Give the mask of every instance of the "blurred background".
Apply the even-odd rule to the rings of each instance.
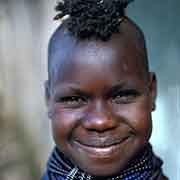
[[[47,69],[46,65],[47,57],[47,49],[48,39],[59,23],[52,21],[55,14],[53,7],[57,1],[41,0],[0,0],[0,180],[39,180],[45,166],[49,154],[53,146],[53,142],[50,133],[50,126],[46,114],[46,109],[44,99],[44,93],[43,84],[47,77]],[[130,5],[127,12],[130,17],[136,21],[145,33],[149,55],[150,66],[153,72],[154,70],[158,77],[158,89],[157,110],[153,114],[153,134],[151,140],[155,151],[164,161],[164,170],[171,180],[180,180],[180,143],[179,139],[180,135],[180,33],[180,0],[166,0],[150,1],[138,0]]]

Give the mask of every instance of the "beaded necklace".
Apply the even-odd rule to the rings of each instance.
[[[98,178],[90,175],[82,171],[82,170],[75,166],[66,158],[64,156],[58,149],[59,148],[55,147],[49,159],[47,166],[47,173],[48,179],[46,180],[98,180]],[[151,145],[148,145],[145,149],[143,153],[138,157],[124,170],[117,176],[109,178],[103,179],[104,180],[148,180],[151,178],[153,171],[153,160],[152,162],[153,157],[155,157],[152,151]],[[159,162],[159,166],[163,165]],[[160,166],[158,168],[161,170]]]

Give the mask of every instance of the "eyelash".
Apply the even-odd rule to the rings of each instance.
[[[134,90],[122,90],[116,93],[113,94],[111,98],[112,102],[112,103],[119,104],[127,104],[133,102],[133,99],[134,101],[136,97],[140,95],[140,93],[138,91]],[[69,107],[76,108],[86,105],[88,103],[88,99],[82,96],[64,96],[66,97],[61,97],[56,100],[57,103],[61,103],[62,104],[65,106]]]
[[[126,104],[130,103],[134,101],[136,97],[137,97],[141,94],[137,91],[132,89],[133,90],[129,89],[131,90],[123,90],[118,92],[114,94],[112,98],[112,102],[118,104]]]
[[[57,102],[64,104],[64,105],[70,107],[68,106],[73,107],[79,107],[83,105],[87,104],[87,99],[83,97],[79,96],[65,96],[67,97],[62,97],[57,100]]]

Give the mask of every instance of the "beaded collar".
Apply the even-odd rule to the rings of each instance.
[[[47,176],[41,180],[98,180],[98,178],[90,175],[82,171],[82,170],[75,166],[66,158],[64,156],[58,149],[59,148],[55,147],[51,155],[47,164],[47,171],[45,176],[43,177]],[[157,158],[156,158],[152,151],[151,145],[149,144],[145,149],[141,155],[141,156],[137,157],[132,163],[130,163],[128,167],[124,170],[117,176],[104,179],[103,177],[103,180],[149,180],[151,177],[153,173],[154,169],[154,164],[153,159],[157,159],[158,163],[156,163],[156,169],[158,168],[160,172],[161,170],[162,161]]]

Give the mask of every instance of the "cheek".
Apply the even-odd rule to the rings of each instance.
[[[139,102],[126,105],[120,109],[122,110],[119,111],[119,115],[123,117],[124,121],[131,127],[137,136],[140,140],[145,141],[149,140],[151,134],[152,128],[151,112],[150,107],[148,102],[144,100],[145,101],[139,101]]]
[[[77,126],[78,125],[81,118],[80,112],[75,112],[69,109],[65,109],[63,108],[59,105],[56,104],[52,106],[49,111],[50,115],[51,122],[52,126],[52,129],[54,140],[56,143],[57,144],[62,144],[60,145],[67,143],[68,139],[70,139],[70,137],[73,131]]]

